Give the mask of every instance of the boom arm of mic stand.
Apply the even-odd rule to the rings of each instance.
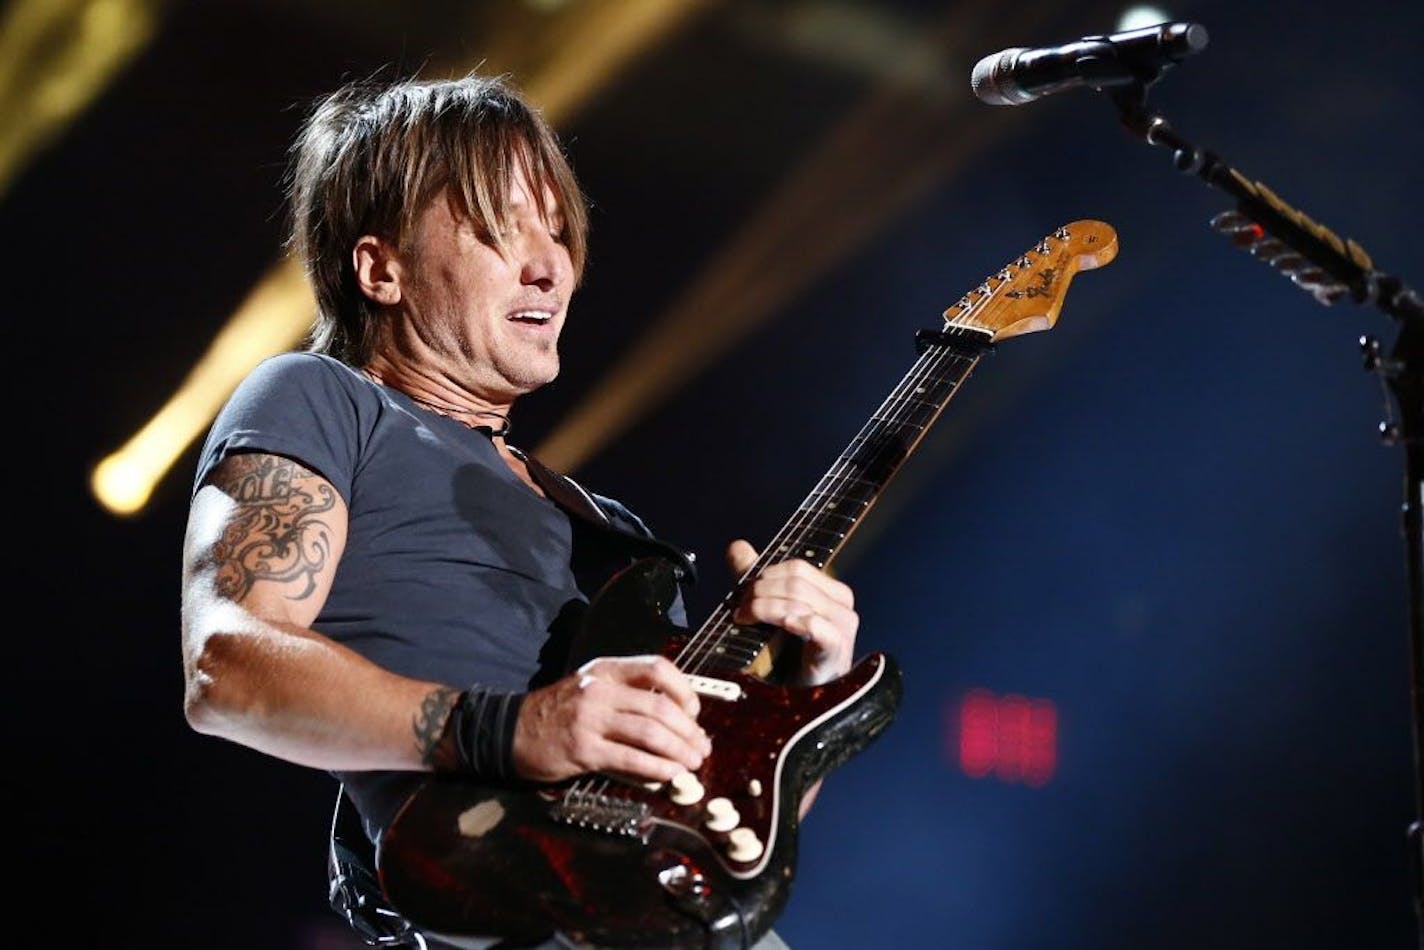
[[[1378,270],[1365,250],[1353,240],[1345,240],[1284,201],[1263,183],[1248,178],[1212,152],[1198,148],[1178,134],[1164,119],[1146,109],[1147,82],[1107,90],[1117,105],[1124,125],[1147,143],[1172,149],[1176,168],[1234,196],[1237,208],[1213,217],[1211,226],[1231,237],[1234,243],[1281,272],[1327,307],[1348,295],[1358,303],[1372,304],[1398,321],[1400,332],[1388,357],[1383,356],[1377,339],[1361,337],[1365,368],[1379,376],[1398,404],[1399,420],[1380,422],[1380,432],[1386,442],[1403,445],[1405,456],[1405,498],[1402,510],[1407,576],[1407,611],[1415,775],[1415,818],[1408,828],[1409,861],[1414,877],[1414,898],[1420,948],[1424,948],[1424,300],[1398,277]]]

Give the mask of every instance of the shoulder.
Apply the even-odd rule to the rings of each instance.
[[[284,456],[322,475],[346,496],[367,432],[381,412],[375,386],[354,368],[326,355],[302,352],[287,352],[266,358],[253,368],[236,387],[212,424],[200,456],[194,484],[195,490],[218,463],[235,452],[254,452]]]
[[[326,430],[333,428],[356,430],[380,408],[377,387],[358,370],[327,355],[304,352],[285,352],[263,360],[244,377],[226,402],[217,421],[219,430],[256,428],[260,429],[314,426]]]
[[[238,387],[238,393],[298,393],[341,392],[354,393],[371,390],[373,385],[356,369],[332,357],[322,354],[296,351],[283,353],[263,359],[247,376]]]

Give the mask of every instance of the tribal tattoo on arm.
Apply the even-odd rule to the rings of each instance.
[[[235,455],[224,461],[208,480],[237,502],[235,509],[210,555],[217,569],[217,589],[220,594],[237,602],[260,580],[288,586],[290,599],[302,600],[317,590],[317,576],[328,564],[332,553],[331,530],[324,516],[335,508],[338,494],[324,478],[290,459],[268,454],[253,453]]]

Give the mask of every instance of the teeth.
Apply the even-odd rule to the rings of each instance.
[[[546,323],[552,318],[552,314],[546,311],[528,310],[517,312],[511,315],[511,319],[520,320],[528,320],[540,323]]]

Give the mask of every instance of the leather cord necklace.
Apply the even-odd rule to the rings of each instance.
[[[490,428],[490,438],[505,437],[511,430],[512,424],[507,414],[491,410],[468,410],[439,404],[411,395],[405,394],[415,403],[435,413],[452,419],[472,429],[481,428]],[[474,424],[460,417],[465,415],[480,416],[492,416],[500,419],[502,424],[498,429]]]

